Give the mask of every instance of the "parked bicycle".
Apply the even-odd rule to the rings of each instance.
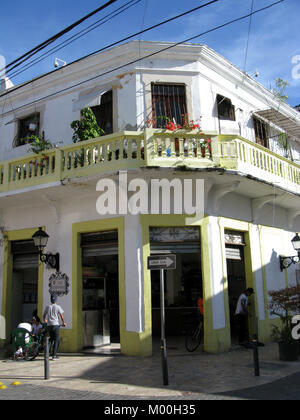
[[[203,341],[204,333],[204,325],[203,318],[201,315],[200,319],[198,318],[197,324],[192,326],[188,331],[185,338],[185,346],[187,351],[192,352],[196,350],[200,345]]]
[[[21,328],[17,328],[12,331],[12,346],[13,356],[15,360],[24,359],[30,361],[34,360],[40,352],[44,351],[45,341],[46,336],[48,333],[48,329],[46,324],[42,324],[43,328],[41,330],[40,334],[35,337],[25,329]]]

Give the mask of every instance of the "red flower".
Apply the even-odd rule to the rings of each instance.
[[[172,131],[174,131],[176,128],[175,124],[172,122],[168,122],[166,125],[166,129]]]

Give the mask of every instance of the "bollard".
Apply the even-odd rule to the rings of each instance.
[[[49,373],[49,337],[45,337],[45,343],[44,360],[44,379],[47,380],[48,380],[50,376]]]
[[[254,366],[255,376],[260,376],[259,358],[258,351],[258,337],[255,333],[255,335],[253,335],[253,342],[252,340],[253,348],[253,352]]]

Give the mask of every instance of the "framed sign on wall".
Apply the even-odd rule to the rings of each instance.
[[[69,278],[65,273],[57,272],[53,274],[52,274],[49,279],[49,293],[51,294],[55,294],[59,296],[67,295],[69,291]]]

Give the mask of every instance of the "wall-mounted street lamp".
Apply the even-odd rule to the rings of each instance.
[[[298,232],[295,237],[291,240],[293,246],[295,250],[298,254],[297,256],[293,256],[287,257],[280,256],[280,267],[281,271],[288,268],[289,267],[293,264],[299,263],[300,261],[300,238],[298,234]]]
[[[44,254],[43,251],[47,244],[49,236],[45,231],[44,232],[40,226],[39,229],[32,237],[32,238],[36,247],[38,248],[40,257],[40,261],[47,264],[58,272],[60,267],[59,264],[59,253],[53,254],[50,253]]]

